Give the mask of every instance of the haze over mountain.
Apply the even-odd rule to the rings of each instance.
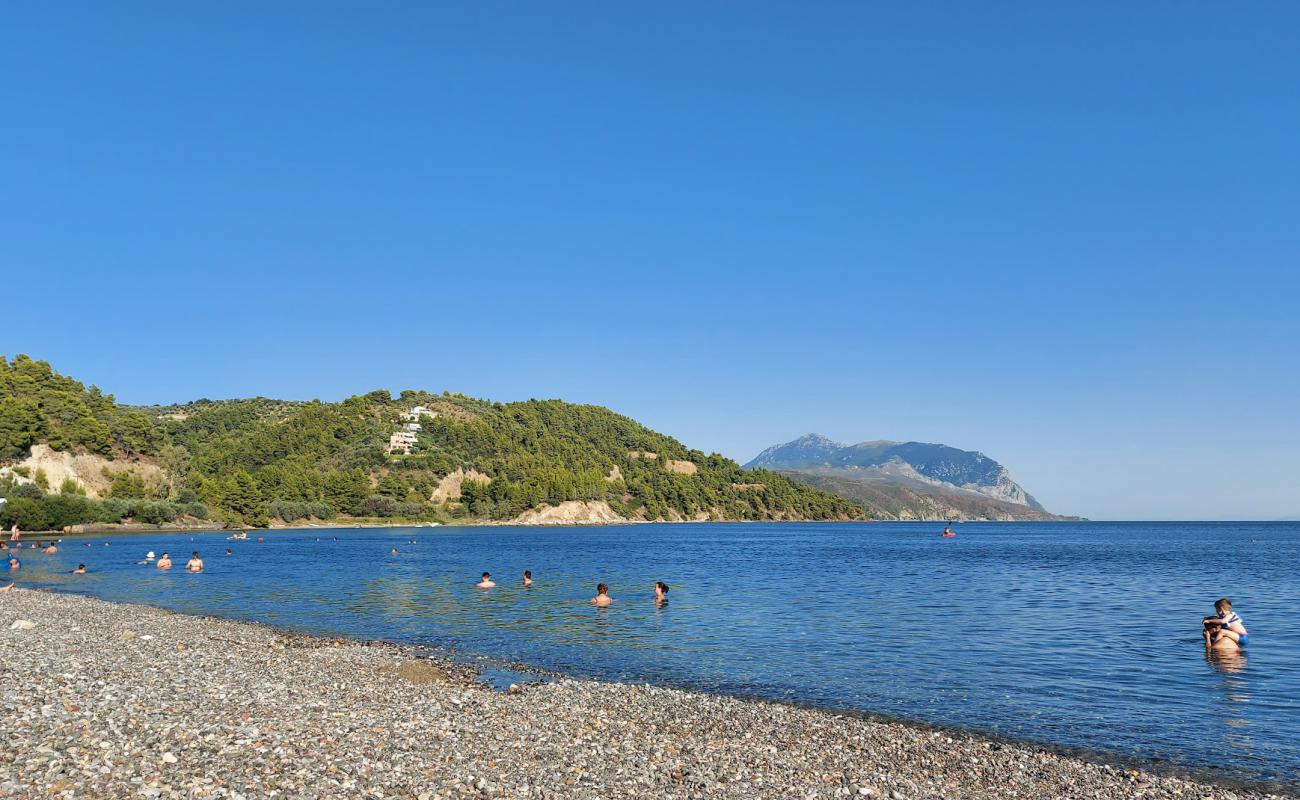
[[[908,519],[1042,519],[1055,517],[1013,479],[1007,468],[979,451],[968,451],[941,444],[876,440],[847,445],[818,434],[807,434],[789,442],[769,447],[749,462],[747,468],[773,470],[864,504],[872,517]]]

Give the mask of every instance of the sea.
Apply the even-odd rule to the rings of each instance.
[[[1300,787],[1300,523],[975,522],[952,525],[958,536],[942,538],[942,524],[916,523],[726,523],[556,527],[456,527],[255,531],[247,541],[229,541],[225,532],[67,537],[56,555],[24,550],[19,585],[265,624],[295,631],[419,645],[497,665],[525,664],[544,672],[762,698],[966,730],[1043,744],[1090,757],[1297,791]],[[1250,631],[1250,645],[1241,655],[1215,656],[1203,650],[1200,620],[1226,595]],[[168,550],[177,567],[166,573],[141,560]],[[607,583],[614,604],[598,609],[589,602],[598,583]],[[207,567],[200,575],[183,571],[191,551],[199,551]],[[653,583],[668,583],[667,604],[654,603]],[[475,588],[483,571],[491,571],[496,588]],[[533,586],[521,585],[524,569],[533,572]],[[86,575],[68,574],[80,562]]]

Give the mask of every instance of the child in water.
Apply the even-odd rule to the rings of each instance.
[[[1217,614],[1203,618],[1203,636],[1207,648],[1232,650],[1245,647],[1248,642],[1248,633],[1240,616],[1233,612],[1231,601],[1227,598],[1221,598],[1214,603]]]

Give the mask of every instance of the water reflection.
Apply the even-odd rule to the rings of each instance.
[[[1243,672],[1247,665],[1246,657],[1242,651],[1228,651],[1205,649],[1205,659],[1213,671],[1226,675],[1230,675]],[[1248,697],[1241,702],[1247,701]]]

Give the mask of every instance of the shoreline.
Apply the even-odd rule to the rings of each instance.
[[[38,539],[95,535],[115,535],[145,533],[167,534],[270,531],[431,528],[486,527],[514,527],[536,529],[579,527],[629,526],[659,524],[686,525],[723,524],[902,524],[918,525],[931,524],[1005,524],[1069,522],[1091,521],[1081,518],[1046,520],[989,520],[981,519],[959,520],[874,520],[680,520],[556,521],[523,523],[493,520],[473,520],[441,522],[432,525],[427,521],[399,521],[383,522],[369,521],[346,524],[275,524],[251,528],[226,527],[219,523],[188,525],[129,523],[79,524],[71,527],[76,530],[22,530],[23,542]]]
[[[273,786],[291,795],[356,796],[373,787],[384,797],[541,796],[788,797],[1265,797],[1271,786],[1215,781],[1158,767],[1130,769],[1054,748],[971,732],[755,698],[560,677],[513,694],[497,692],[478,682],[464,663],[422,646],[321,637],[271,627],[43,590],[20,589],[0,595],[0,646],[5,650],[4,669],[25,677],[4,682],[0,727],[10,732],[0,788],[22,796],[54,796],[76,788],[78,797],[256,796]],[[31,630],[10,629],[18,617],[36,623]]]

